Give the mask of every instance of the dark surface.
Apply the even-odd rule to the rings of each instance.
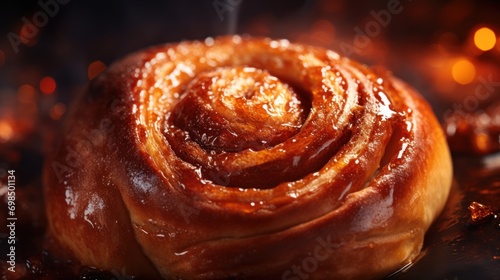
[[[428,232],[420,259],[406,270],[395,275],[390,279],[500,279],[500,172],[500,153],[482,158],[456,156],[454,161],[455,175],[455,182],[452,188],[451,193],[444,211]],[[478,202],[482,204],[491,206],[496,215],[486,218],[482,223],[474,224],[471,220],[470,212],[467,207],[473,202]]]

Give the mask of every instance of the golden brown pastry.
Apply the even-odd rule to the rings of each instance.
[[[116,63],[92,82],[71,118],[68,132],[56,154],[46,163],[45,190],[50,234],[83,264],[105,269],[125,272],[130,275],[159,276],[170,279],[359,279],[383,277],[415,259],[421,249],[425,231],[443,208],[451,182],[451,161],[444,135],[428,104],[409,86],[386,73],[377,73],[329,50],[277,40],[233,36],[158,46],[137,52]]]

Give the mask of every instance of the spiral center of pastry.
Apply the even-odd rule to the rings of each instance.
[[[188,133],[192,139],[204,148],[218,151],[237,152],[245,149],[260,150],[273,146],[286,140],[298,132],[306,116],[299,96],[290,86],[282,82],[267,71],[249,67],[234,67],[230,68],[220,68],[198,75],[187,87],[181,100],[176,106],[173,113],[174,124]]]

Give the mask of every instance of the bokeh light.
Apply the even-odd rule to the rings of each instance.
[[[453,64],[452,69],[452,76],[455,81],[460,84],[465,85],[470,83],[474,80],[476,75],[476,71],[475,67],[469,60],[465,59],[461,59],[459,60]]]
[[[88,72],[88,76],[89,80],[91,80],[93,79],[106,69],[106,65],[101,61],[98,60],[93,62],[90,65],[89,63]]]
[[[489,147],[493,144],[491,143],[490,142],[490,138],[487,133],[481,132],[476,135],[475,136],[475,142],[474,142],[476,149],[482,152],[487,152]]]
[[[500,35],[497,39],[496,45],[496,49],[499,54],[500,52]]]
[[[59,102],[60,103],[56,103],[51,109],[49,114],[51,119],[55,120],[59,120],[64,114],[66,111],[66,107],[63,103]]]
[[[40,33],[40,29],[33,25],[24,23],[22,26],[19,34],[21,42],[26,45],[32,47],[36,45],[38,41],[38,37]]]
[[[51,77],[45,77],[41,79],[40,84],[40,91],[45,94],[53,94],[56,89],[56,84],[55,80]]]
[[[5,143],[9,141],[13,136],[14,131],[13,130],[11,124],[6,121],[1,121],[0,119],[0,143]]]
[[[17,93],[18,95],[18,100],[22,103],[26,103],[33,102],[36,94],[36,90],[33,86],[26,84],[19,86]]]
[[[487,51],[492,49],[495,46],[496,42],[496,36],[493,30],[490,29],[486,27],[483,27],[479,29],[474,33],[474,42],[477,48],[483,51]]]
[[[330,21],[323,19],[319,19],[321,20],[316,20],[311,27],[310,34],[315,40],[324,44],[325,45],[332,44],[334,39],[335,29],[333,25]]]

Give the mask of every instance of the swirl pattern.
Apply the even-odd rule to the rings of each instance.
[[[277,40],[233,36],[154,47],[131,55],[116,64],[93,82],[72,118],[68,135],[46,169],[45,193],[51,234],[83,263],[110,270],[126,267],[131,274],[194,279],[235,278],[303,279],[300,273],[309,275],[316,279],[380,277],[388,274],[414,259],[421,249],[424,233],[444,205],[451,181],[451,163],[444,137],[430,108],[420,96],[405,84],[384,71],[374,71],[328,50]]]

